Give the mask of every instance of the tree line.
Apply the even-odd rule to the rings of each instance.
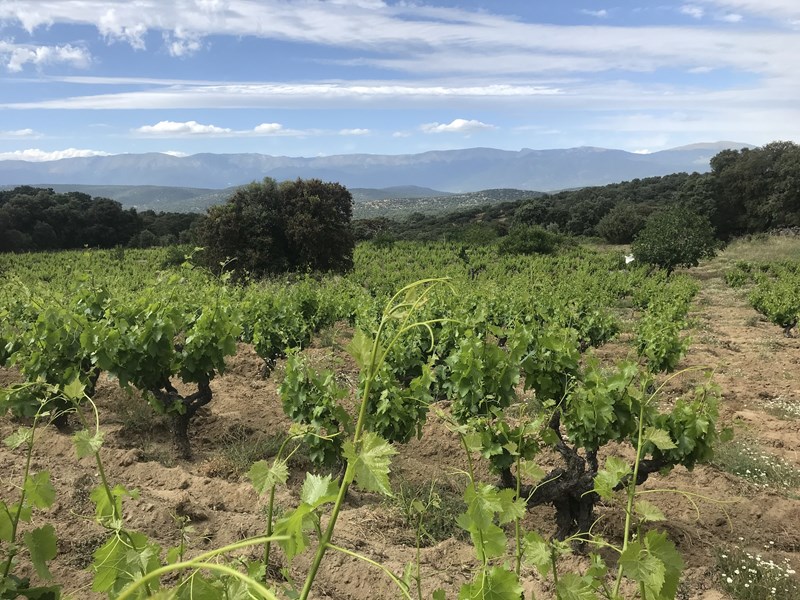
[[[352,197],[342,185],[311,179],[278,183],[269,178],[238,189],[225,204],[211,207],[206,215],[125,211],[118,202],[75,192],[56,194],[53,190],[24,186],[0,193],[0,251],[24,251],[95,247],[166,245],[179,242],[206,246],[209,265],[217,264],[236,256],[242,269],[260,274],[290,270],[343,270],[349,266],[354,241],[369,239],[390,242],[395,239],[449,240],[467,243],[488,243],[505,236],[509,250],[529,247],[532,228],[545,229],[551,236],[537,232],[534,247],[555,245],[559,236],[594,236],[619,245],[632,242],[650,219],[674,206],[708,220],[718,240],[780,228],[800,226],[800,146],[791,142],[774,142],[758,148],[722,151],[712,158],[710,173],[681,173],[547,194],[525,200],[431,216],[413,213],[403,221],[380,218],[352,221]]]
[[[412,214],[402,222],[381,218],[356,221],[354,227],[357,239],[411,239],[430,240],[446,238],[457,241],[478,242],[507,235],[515,226],[538,226],[555,233],[572,236],[600,237],[611,243],[623,244],[632,242],[652,215],[676,204],[709,219],[719,240],[729,240],[733,237],[800,225],[800,145],[790,142],[774,142],[758,148],[722,151],[711,159],[711,170],[707,173],[680,173],[553,193],[529,199],[434,216]]]
[[[105,198],[94,198],[81,192],[56,193],[53,189],[22,186],[0,192],[0,252],[44,251],[87,247],[108,248],[120,246],[148,247],[158,245],[167,245],[190,241],[190,228],[202,216],[198,214],[138,212],[134,209],[123,209],[119,202]]]

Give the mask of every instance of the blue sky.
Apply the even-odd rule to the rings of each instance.
[[[698,142],[725,140],[762,144],[775,140],[800,140],[800,0],[696,0],[692,2],[638,1],[595,2],[520,0],[4,0],[0,5],[0,159],[42,160],[107,153],[142,152],[200,153],[256,152],[279,155],[308,156],[353,153],[405,154],[432,150],[484,146],[508,149],[598,146],[645,152]]]

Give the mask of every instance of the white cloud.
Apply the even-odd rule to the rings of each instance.
[[[274,134],[280,132],[283,128],[282,124],[276,123],[261,123],[254,128],[253,131],[258,134]]]
[[[743,21],[743,15],[736,13],[729,13],[719,17],[719,20],[730,23],[737,23]]]
[[[704,16],[705,12],[703,8],[699,6],[691,4],[685,4],[680,7],[680,11],[681,13],[692,17],[696,19],[700,19]]]
[[[447,124],[431,123],[422,125],[420,128],[424,133],[471,133],[477,131],[494,129],[495,127],[477,120],[467,120],[458,118]]]
[[[592,16],[598,18],[604,18],[608,17],[608,11],[605,9],[594,10],[586,9],[581,9],[580,12],[585,15]]]
[[[349,136],[362,136],[370,134],[370,130],[363,128],[353,128],[351,129],[341,129],[339,132],[340,135]]]
[[[40,46],[24,44],[15,44],[11,42],[0,40],[0,61],[9,72],[20,72],[28,64],[40,68],[46,65],[65,63],[78,68],[87,68],[91,62],[91,56],[86,49],[68,44],[61,46]]]
[[[139,92],[127,92],[18,103],[0,104],[2,108],[106,109],[251,108],[292,108],[312,106],[329,107],[336,103],[348,104],[354,100],[406,105],[410,102],[434,101],[460,98],[477,100],[559,95],[563,92],[560,88],[522,84],[497,84],[460,86],[433,85],[422,83],[399,83],[388,81],[382,82],[286,83],[259,83],[196,85],[171,85]]]
[[[185,57],[194,54],[200,50],[203,45],[196,34],[187,32],[181,27],[177,27],[174,32],[164,32],[163,37],[169,54],[174,57]]]
[[[40,138],[41,134],[30,128],[23,129],[4,131],[0,131],[0,139]]]
[[[718,67],[790,76],[800,49],[800,40],[789,28],[782,31],[647,26],[582,26],[533,23],[484,11],[429,6],[414,2],[385,3],[376,0],[344,1],[284,0],[184,0],[166,3],[160,0],[17,0],[0,4],[0,22],[19,22],[30,30],[54,23],[71,23],[93,26],[110,40],[120,40],[143,48],[146,32],[157,31],[166,39],[167,51],[180,56],[199,50],[207,36],[218,35],[260,38],[369,51],[366,58],[355,59],[346,64],[375,66],[412,73],[456,77],[462,74],[489,77],[516,74],[529,83],[535,75],[610,71],[652,71],[662,68],[693,68],[700,57]],[[791,19],[800,19],[800,3],[796,0],[696,0],[678,9],[696,18],[717,10],[723,15],[756,13],[775,19],[782,16],[784,28]],[[185,100],[195,106],[203,100]],[[553,88],[547,84],[533,87]]]
[[[701,0],[704,2],[714,6],[737,12],[744,12],[749,14],[758,15],[772,20],[789,19],[794,19],[800,17],[800,3],[795,0]]]
[[[280,123],[262,123],[250,129],[236,129],[209,124],[202,124],[192,120],[187,122],[161,121],[153,125],[142,126],[131,130],[134,134],[141,136],[167,138],[203,137],[241,138],[269,136],[300,137],[318,135],[334,134],[337,132],[314,129],[304,129],[300,130],[284,128]]]
[[[69,149],[54,151],[46,151],[39,149],[29,149],[6,152],[0,152],[0,160],[18,160],[36,162],[41,162],[58,160],[70,158],[101,156],[109,156],[109,153],[95,150],[68,148]]]
[[[411,136],[411,133],[406,131],[397,131],[393,132],[392,137],[397,138],[407,138]]]
[[[169,150],[167,151],[163,151],[159,153],[180,158],[184,157],[189,156],[189,153],[184,152],[180,151],[173,151]]]
[[[136,133],[148,135],[166,136],[203,135],[215,135],[232,133],[232,129],[218,127],[214,125],[205,125],[192,120],[185,122],[161,121],[153,125],[142,126],[134,130]]]

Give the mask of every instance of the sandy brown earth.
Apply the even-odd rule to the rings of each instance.
[[[269,380],[260,378],[261,363],[250,347],[242,345],[227,374],[213,382],[214,400],[196,421],[191,430],[195,456],[191,462],[174,459],[168,437],[140,400],[131,398],[112,381],[101,381],[97,397],[106,443],[101,454],[111,481],[139,491],[139,498],[125,502],[127,526],[145,533],[166,548],[176,545],[181,537],[175,516],[189,516],[194,530],[188,534],[193,553],[199,553],[264,531],[263,502],[236,468],[236,451],[263,443],[265,459],[288,426],[275,388],[281,376],[280,364]],[[800,384],[797,380],[800,338],[784,338],[780,329],[758,318],[742,293],[725,287],[714,270],[696,270],[703,286],[691,313],[693,345],[682,366],[704,366],[713,369],[723,395],[720,423],[734,428],[736,434],[800,469],[800,420],[777,412],[774,407],[800,405]],[[678,597],[691,599],[724,600],[714,555],[737,545],[800,565],[800,502],[797,489],[761,488],[711,466],[699,466],[691,473],[680,467],[666,477],[650,479],[647,487],[681,489],[713,500],[697,500],[697,510],[682,496],[668,493],[649,496],[669,517],[665,527],[688,563]],[[59,539],[59,555],[51,564],[54,575],[74,598],[91,598],[91,553],[103,542],[105,533],[93,520],[89,492],[100,482],[93,459],[76,460],[69,435],[49,428],[41,433],[34,455],[34,470],[50,469],[58,498],[53,509],[35,516],[36,523],[54,522]],[[414,531],[405,522],[398,505],[369,494],[352,492],[336,530],[335,543],[373,558],[399,575],[414,555]],[[457,439],[435,417],[426,425],[423,437],[401,448],[393,466],[393,481],[464,483],[457,471],[467,466]],[[398,597],[389,579],[374,569],[343,554],[328,553],[318,578],[314,597],[358,600]],[[444,587],[452,598],[476,565],[470,544],[453,537],[422,549],[422,567],[427,598],[436,587]],[[343,350],[349,331],[341,326],[332,340],[309,350],[315,364],[338,370],[342,382],[356,384],[357,369]],[[12,498],[22,473],[21,454],[2,447],[0,451],[0,490],[4,499]],[[612,539],[623,530],[620,507],[599,507],[599,532]],[[554,531],[551,509],[538,508],[527,516],[525,526],[549,535]],[[523,579],[527,597],[552,598],[552,586],[529,570]],[[285,509],[298,502],[292,488],[278,492],[278,505]],[[622,340],[603,351],[621,356],[629,352]],[[301,482],[305,463],[296,460],[291,483]],[[294,574],[301,577],[309,560],[308,555],[297,559]],[[0,432],[4,438],[16,425],[6,420],[0,421]],[[568,558],[564,568],[582,568],[584,558]],[[14,380],[14,372],[0,372],[0,385]],[[688,388],[696,374],[677,381],[674,386]]]

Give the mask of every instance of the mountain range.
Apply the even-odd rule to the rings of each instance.
[[[544,150],[525,149],[514,151],[486,148],[434,151],[404,155],[351,154],[309,158],[246,154],[198,154],[182,157],[158,153],[112,155],[37,162],[14,160],[0,161],[0,186],[43,185],[62,191],[69,189],[111,198],[141,209],[197,211],[224,200],[237,186],[269,176],[279,180],[314,177],[328,181],[337,181],[351,189],[356,203],[387,200],[394,198],[444,198],[447,194],[496,189],[551,191],[597,185],[678,172],[704,172],[709,170],[709,160],[723,149],[753,147],[746,144],[731,142],[713,142],[686,146],[645,154],[596,147]]]

